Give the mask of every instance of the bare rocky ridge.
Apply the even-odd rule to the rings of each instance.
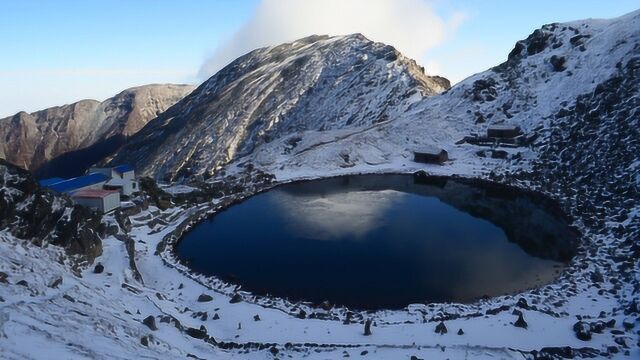
[[[119,137],[125,138],[134,134],[150,120],[182,98],[194,88],[189,85],[165,85],[148,85],[128,89],[102,102],[94,100],[83,100],[72,104],[54,107],[32,113],[21,112],[11,117],[0,119],[0,157],[25,169],[36,171],[45,163],[65,153],[85,148],[110,138]]]
[[[283,136],[312,130],[325,131],[369,126],[395,119],[409,108],[411,104],[425,97],[435,95],[449,88],[449,81],[443,78],[427,76],[422,68],[390,46],[373,42],[359,34],[335,37],[312,36],[290,43],[255,50],[239,58],[216,74],[175,106],[152,121],[140,132],[133,137],[128,145],[116,154],[113,163],[130,162],[142,173],[155,176],[166,175],[170,178],[185,177],[195,173],[211,174],[227,163],[250,153],[258,146]]]

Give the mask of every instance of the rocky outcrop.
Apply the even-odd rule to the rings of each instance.
[[[61,246],[70,254],[81,255],[90,261],[102,253],[101,236],[105,230],[101,220],[101,216],[81,206],[74,206],[69,198],[56,196],[46,190],[42,189],[28,172],[0,159],[0,230],[7,230],[16,237],[30,241],[39,245],[50,244]]]
[[[256,147],[286,135],[312,130],[320,131],[364,127],[394,119],[421,98],[437,94],[449,88],[449,82],[444,78],[427,76],[422,68],[390,46],[371,41],[359,34],[337,37],[313,36],[282,45],[255,50],[239,58],[216,74],[169,110],[152,121],[116,154],[113,163],[131,162],[143,174],[161,177],[168,174],[170,178],[187,177],[193,174],[214,173],[222,166],[252,152]]]
[[[113,143],[111,153],[117,149],[127,137],[133,135],[152,119],[189,93],[194,87],[187,85],[166,85],[149,85],[128,89],[102,102],[94,100],[83,100],[72,104],[55,107],[32,113],[21,112],[11,117],[0,119],[0,157],[25,169],[36,171],[48,162],[65,153],[86,148],[109,140]]]

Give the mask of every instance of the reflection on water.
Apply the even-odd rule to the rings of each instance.
[[[491,296],[519,291],[552,281],[573,253],[572,241],[575,236],[559,215],[539,199],[507,188],[494,186],[474,186],[444,179],[417,178],[407,175],[371,175],[345,177],[284,185],[235,205],[195,227],[178,246],[178,253],[196,271],[233,280],[252,292],[318,302],[325,301],[363,309],[397,308],[418,302],[469,301],[482,296]]]
[[[386,211],[392,207],[394,203],[401,200],[405,193],[391,190],[383,190],[379,191],[367,191],[331,193],[320,196],[301,195],[284,191],[276,191],[269,199],[273,207],[273,211],[280,212],[289,232],[293,235],[303,238],[330,240],[347,239],[360,239],[384,223]]]

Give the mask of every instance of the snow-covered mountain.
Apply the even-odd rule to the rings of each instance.
[[[84,100],[71,104],[50,108],[32,113],[21,112],[11,117],[0,119],[0,138],[4,140],[0,144],[0,157],[23,168],[35,171],[47,162],[65,153],[89,147],[109,139],[123,138],[133,135],[148,122],[193,90],[193,86],[164,84],[162,85],[148,85],[128,89],[102,102],[94,100]]]
[[[390,46],[370,41],[360,34],[336,37],[312,36],[290,43],[255,50],[239,58],[216,74],[176,105],[152,121],[117,154],[113,163],[130,162],[143,173],[156,175],[187,176],[193,173],[212,173],[229,162],[249,154],[257,147],[288,135],[311,131],[324,131],[366,127],[394,120],[403,114],[412,103],[450,88],[449,82],[444,78],[424,75],[425,70]]]

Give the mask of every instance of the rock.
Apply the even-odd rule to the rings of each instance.
[[[212,320],[219,320],[220,318],[219,314],[217,313],[216,312],[212,318]]]
[[[327,311],[331,310],[333,306],[332,305],[329,301],[324,301],[323,303],[322,301],[321,308],[326,311]]]
[[[204,339],[208,337],[206,329],[197,329],[189,327],[186,331],[187,335],[197,339]]]
[[[371,319],[367,319],[364,326],[364,334],[365,336],[369,336],[372,335],[371,328],[372,321]]]
[[[52,281],[48,286],[48,287],[53,288],[57,288],[61,285],[63,281],[62,277],[58,277]]]
[[[17,282],[16,285],[23,286],[23,287],[27,287],[29,286],[27,281],[25,280],[21,280]]]
[[[140,340],[140,343],[144,346],[148,347],[149,345],[149,340],[147,336],[143,336]]]
[[[635,320],[629,317],[623,320],[622,324],[625,330],[628,330],[626,331],[633,329],[635,326]]]
[[[232,304],[241,302],[243,300],[242,296],[238,293],[235,293],[232,298],[231,298],[229,302],[232,303]]]
[[[369,353],[367,352],[369,351],[365,350],[361,352],[360,355],[363,356],[367,355]]]
[[[94,268],[94,273],[99,274],[103,272],[104,270],[104,266],[100,263],[98,263]]]
[[[213,297],[207,294],[200,294],[197,300],[199,302],[209,302],[213,300]]]
[[[578,321],[578,322],[574,324],[573,329],[577,338],[583,341],[587,341],[591,340],[592,337],[591,326],[587,323],[583,321]]]
[[[549,60],[551,64],[553,67],[554,71],[559,72],[566,70],[566,68],[565,64],[566,60],[565,57],[554,55]]]
[[[279,350],[274,346],[272,346],[269,351],[273,356],[276,356],[278,354]]]
[[[527,329],[528,325],[526,321],[524,319],[522,314],[521,313],[518,317],[518,318],[514,324],[512,324],[516,327]]]
[[[142,323],[147,326],[147,327],[153,331],[159,330],[158,329],[156,325],[155,317],[150,315],[144,319]]]
[[[299,314],[298,312],[297,318],[301,319],[305,319],[307,316],[306,311],[305,311],[302,309],[300,309]]]
[[[8,277],[9,276],[5,273],[4,272],[0,272],[0,283],[8,283],[7,279]]]
[[[72,302],[76,302],[76,300],[74,298],[67,294],[64,294],[63,297],[65,299],[68,301]]]
[[[457,333],[457,335],[464,335],[464,331],[460,328]]]
[[[410,357],[410,360],[424,360],[421,358],[416,357],[418,356],[413,355]]]
[[[254,321],[261,321],[261,320],[260,316],[256,314],[254,317]]]
[[[448,331],[446,326],[442,320],[435,328],[435,333],[441,334],[442,335],[447,333]]]
[[[521,297],[516,304],[517,307],[525,309],[529,309],[529,307],[528,303],[526,299]]]

